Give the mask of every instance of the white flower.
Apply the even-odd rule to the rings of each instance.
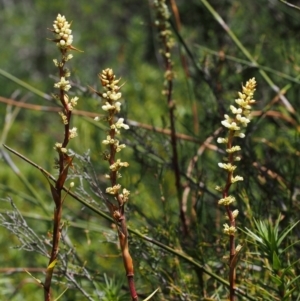
[[[59,142],[55,143],[54,149],[56,150],[60,150],[62,147],[62,143],[57,143]]]
[[[240,244],[236,246],[235,251],[238,253],[242,248],[242,244],[241,246]]]
[[[58,112],[58,113],[61,117],[63,122],[63,124],[66,124],[64,125],[68,124],[68,120],[66,115],[62,112]]]
[[[70,85],[68,80],[65,80],[65,77],[61,77],[61,78],[59,82],[54,84],[54,87],[57,88],[62,89],[60,90],[68,91],[71,87],[71,85]]]
[[[231,178],[231,183],[234,183],[238,181],[243,181],[244,180],[243,177],[237,175],[237,176]]]
[[[237,209],[233,211],[232,210],[232,214],[235,219],[238,215],[239,213],[239,211]]]
[[[113,195],[117,194],[119,189],[122,187],[120,186],[122,185],[119,184],[115,185],[116,186],[106,188],[106,192]]]
[[[234,202],[235,200],[236,199],[232,196],[228,196],[224,198],[223,198],[218,201],[218,204],[221,205],[227,206]]]
[[[114,144],[115,142],[115,140],[110,137],[112,136],[108,135],[106,140],[103,140],[102,143],[106,145],[109,144]]]
[[[237,126],[236,122],[229,122],[226,120],[225,120],[221,121],[221,122],[223,126],[228,128],[229,130],[236,131],[240,130],[240,127]]]
[[[128,167],[129,165],[129,163],[125,162],[121,162],[121,161],[119,158],[116,162],[111,165],[110,164],[110,169],[113,171],[117,171],[122,167]]]
[[[70,77],[71,73],[68,69],[65,69],[64,76],[66,77]]]
[[[120,144],[122,145],[118,145],[116,149],[116,152],[120,152],[122,149],[126,147],[126,145],[124,144]]]
[[[115,108],[115,106],[110,104],[109,102],[106,102],[105,105],[102,106],[102,109],[105,111],[114,110]]]
[[[127,202],[128,200],[129,194],[130,196],[130,191],[128,191],[128,190],[124,188],[122,192],[122,194],[120,194],[121,199],[122,197],[123,202]]]
[[[63,148],[62,145],[62,143],[55,143],[55,147],[54,148],[57,152],[66,153],[67,153],[67,148]]]
[[[246,109],[251,109],[251,107],[248,103],[248,101],[243,100],[245,99],[238,98],[240,99],[235,99],[235,101],[241,108]]]
[[[246,95],[240,92],[238,92],[239,97],[243,100],[247,97]]]
[[[73,107],[75,107],[77,104],[77,102],[79,98],[77,97],[73,97],[70,102]]]
[[[228,138],[223,138],[219,137],[217,140],[217,143],[224,143],[224,144],[228,143]]]
[[[227,154],[228,153],[231,153],[236,152],[241,150],[240,146],[236,145],[238,146],[234,146],[229,149],[226,149]]]
[[[244,117],[242,117],[239,113],[238,115],[237,113],[236,118],[241,124],[242,122],[242,125],[246,127],[247,125],[250,121],[248,118]]]
[[[72,44],[73,40],[73,37],[74,36],[70,35],[67,40],[66,43],[68,46]]]
[[[59,65],[58,60],[57,59],[53,59],[53,61],[56,67],[60,66]]]
[[[113,91],[109,96],[110,99],[114,101],[115,101],[121,98],[122,94],[119,92],[120,93],[116,93]]]
[[[121,108],[121,103],[120,102],[116,102],[115,105],[116,111],[119,112],[120,112]]]
[[[59,14],[54,22],[53,27],[53,29],[56,34],[56,36],[59,41],[56,45],[62,49],[66,48],[66,47],[71,45],[73,41],[73,36],[71,35],[72,31],[70,28],[71,24],[70,24],[67,22],[65,17]]]
[[[236,108],[232,105],[230,105],[230,108],[233,114],[241,114],[243,110],[241,109],[243,108]]]
[[[245,134],[244,133],[236,132],[235,132],[234,136],[237,137],[241,138],[245,138]]]
[[[221,188],[223,187],[217,186],[216,185],[215,190],[216,190],[220,192],[222,192],[223,189]]]
[[[73,128],[69,130],[69,138],[72,139],[76,137],[77,136],[78,136],[77,132],[77,128],[75,127],[73,127]]]
[[[124,122],[124,118],[119,118],[117,122],[115,123],[117,124],[112,125],[111,128],[113,129],[117,128],[118,129],[123,128],[127,130],[128,128],[129,130],[129,126],[128,125],[123,123]]]
[[[224,224],[223,226],[224,226],[223,232],[228,235],[234,235],[237,230],[236,229],[234,226],[230,226],[230,228],[228,224]]]
[[[235,170],[237,166],[233,165],[230,163],[226,164],[228,163],[218,163],[218,165],[219,167],[224,169],[227,170],[229,171],[227,172],[231,172]]]

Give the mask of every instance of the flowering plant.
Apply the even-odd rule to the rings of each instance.
[[[237,253],[241,250],[242,246],[241,245],[235,246],[236,222],[236,218],[238,215],[238,210],[232,210],[231,205],[236,200],[234,196],[228,194],[231,185],[239,181],[243,181],[243,177],[233,174],[237,167],[234,162],[240,161],[241,157],[237,154],[242,148],[238,145],[234,145],[235,137],[244,138],[245,134],[240,131],[247,126],[250,121],[251,106],[255,103],[253,96],[255,91],[256,83],[255,78],[251,78],[242,88],[242,92],[238,92],[239,97],[235,101],[238,107],[231,105],[230,108],[232,115],[230,116],[226,114],[224,115],[225,119],[221,122],[224,127],[228,129],[227,137],[218,137],[217,142],[226,145],[226,150],[227,156],[224,161],[224,162],[218,163],[218,166],[227,172],[227,177],[225,185],[223,187],[217,186],[216,190],[222,192],[222,197],[218,202],[218,204],[224,206],[226,211],[227,217],[229,221],[229,225],[225,222],[223,230],[225,234],[229,236],[230,244],[230,255],[229,263],[230,271],[229,275],[230,289],[230,300],[234,300],[235,269],[237,258]]]

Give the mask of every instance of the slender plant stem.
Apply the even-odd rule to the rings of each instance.
[[[67,57],[67,53],[70,47],[60,47],[61,57],[61,61],[56,64],[58,68],[60,81],[56,84],[59,88],[59,92],[57,96],[63,108],[61,115],[64,125],[64,131],[63,142],[60,144],[55,143],[58,154],[58,163],[59,175],[54,187],[50,182],[50,187],[53,199],[55,205],[53,219],[53,231],[52,246],[44,284],[44,293],[45,301],[50,301],[51,298],[50,291],[54,268],[56,264],[59,250],[59,244],[61,236],[62,228],[61,220],[62,216],[63,201],[62,192],[67,176],[69,167],[72,163],[72,158],[65,152],[70,139],[70,124],[72,113],[72,109],[70,109],[68,102],[68,96],[65,92],[69,90],[65,88],[67,82],[65,81],[66,73],[65,65],[68,59]]]
[[[172,68],[173,63],[171,58],[172,44],[171,39],[168,32],[170,31],[170,26],[168,22],[167,12],[163,2],[157,4],[156,11],[157,15],[157,19],[155,22],[157,23],[162,50],[161,51],[164,62],[164,66],[165,72],[164,76],[166,81],[164,95],[165,93],[167,101],[169,112],[170,130],[170,134],[172,153],[172,165],[174,173],[177,196],[179,207],[179,213],[182,230],[185,237],[188,233],[188,229],[187,225],[185,212],[183,208],[182,195],[182,191],[180,175],[180,171],[178,155],[178,151],[176,130],[175,121],[175,104],[173,98],[173,80],[174,76],[173,67]],[[174,2],[173,5],[174,8]]]
[[[121,93],[119,92],[121,88],[118,84],[120,80],[116,79],[112,69],[106,68],[99,76],[101,83],[105,90],[105,94],[95,91],[105,102],[105,106],[102,106],[102,110],[107,111],[107,115],[105,119],[108,122],[109,128],[107,140],[103,140],[103,143],[108,145],[108,151],[104,156],[105,160],[107,160],[109,164],[109,176],[111,187],[107,187],[106,192],[114,197],[114,203],[104,200],[116,224],[118,232],[118,236],[125,270],[128,282],[129,289],[132,301],[138,301],[138,296],[135,288],[134,279],[134,272],[133,261],[129,251],[128,238],[128,231],[126,223],[125,209],[125,205],[128,199],[130,193],[127,189],[123,188],[122,193],[120,192],[121,186],[117,181],[121,176],[119,171],[121,167],[129,167],[128,163],[116,158],[116,154],[120,152],[127,145],[123,144],[119,145],[119,140],[115,138],[120,132],[120,128],[129,129],[128,125],[123,123],[124,118],[119,118],[117,122],[115,116],[120,110],[121,103],[118,101],[121,97]]]
[[[0,68],[0,75],[4,76],[5,77],[14,82],[20,86],[41,97],[48,100],[52,100],[52,97],[49,95],[37,89],[31,85],[23,81],[9,73],[4,70]]]

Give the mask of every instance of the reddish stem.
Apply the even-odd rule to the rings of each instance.
[[[44,301],[50,301],[51,297],[51,291],[50,291],[55,263],[59,250],[59,243],[61,235],[61,230],[62,206],[63,202],[61,194],[62,192],[70,162],[65,160],[68,158],[66,154],[59,152],[59,176],[54,188],[51,185],[52,195],[55,205],[54,213],[53,230],[52,247],[49,261],[46,273],[45,281],[43,286],[44,288]],[[67,118],[67,124],[64,125],[64,140],[61,147],[65,148],[69,142],[69,130],[70,126],[71,112],[68,108],[67,104],[65,100],[65,91],[62,89],[59,90],[60,101],[64,109],[64,113]],[[62,58],[62,64],[59,68],[59,72],[60,78],[64,76],[64,68],[65,62]],[[61,50],[63,59],[66,52],[66,50]]]

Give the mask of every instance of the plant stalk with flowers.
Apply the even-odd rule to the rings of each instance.
[[[120,79],[116,79],[112,69],[105,69],[99,76],[101,83],[105,90],[106,91],[102,93],[94,91],[102,98],[104,104],[102,108],[107,114],[105,118],[109,126],[107,138],[102,141],[102,143],[108,146],[108,151],[104,153],[104,159],[108,161],[109,165],[109,172],[106,176],[110,181],[111,187],[106,188],[106,192],[114,198],[114,203],[107,201],[106,203],[117,225],[119,241],[121,249],[123,261],[126,272],[130,292],[132,300],[134,301],[138,300],[133,277],[134,277],[134,272],[132,259],[129,251],[128,238],[128,233],[125,214],[125,205],[129,198],[130,192],[124,187],[121,191],[121,186],[118,182],[118,180],[121,176],[120,171],[121,168],[125,168],[130,165],[126,162],[122,162],[120,158],[116,158],[116,154],[127,146],[124,144],[120,144],[116,136],[120,134],[120,129],[129,129],[128,125],[124,123],[124,118],[118,118],[116,122],[115,115],[119,113],[121,109],[121,104],[120,100],[122,96],[119,84]]]
[[[165,71],[164,76],[165,80],[163,93],[166,97],[169,110],[169,115],[171,134],[170,134],[172,150],[172,165],[174,172],[176,192],[179,205],[179,213],[182,230],[185,236],[189,233],[186,217],[186,213],[182,201],[182,187],[180,177],[180,170],[178,154],[177,138],[176,134],[175,117],[175,102],[173,98],[173,90],[174,80],[175,74],[173,70],[173,64],[171,56],[171,52],[174,45],[174,40],[172,36],[172,33],[169,22],[171,15],[165,0],[153,0],[153,6],[156,13],[155,26],[157,27],[159,34],[159,38],[161,45],[160,52],[163,58]]]
[[[251,78],[242,88],[242,92],[238,92],[239,98],[235,100],[235,101],[238,106],[238,109],[231,104],[230,109],[233,116],[224,115],[225,119],[220,123],[228,129],[228,135],[224,138],[219,137],[217,140],[218,143],[222,143],[226,145],[226,151],[228,155],[225,159],[226,163],[218,163],[219,167],[223,169],[227,172],[227,178],[225,186],[215,188],[222,193],[222,197],[218,202],[219,205],[224,205],[229,223],[224,224],[224,233],[229,236],[230,251],[229,262],[229,272],[230,294],[230,301],[233,301],[235,297],[235,269],[237,260],[237,256],[242,247],[241,245],[235,246],[236,222],[236,218],[238,215],[238,210],[232,210],[231,205],[235,200],[235,196],[229,195],[229,190],[231,185],[239,181],[243,181],[243,177],[234,174],[236,167],[238,167],[233,163],[240,160],[240,157],[237,153],[241,150],[240,146],[233,143],[236,137],[244,138],[245,134],[241,132],[241,127],[246,127],[250,121],[249,117],[251,111],[251,107],[255,102],[253,96],[255,91],[256,83],[255,78]]]
[[[71,50],[78,50],[72,46],[73,38],[72,31],[70,28],[71,24],[67,21],[65,17],[58,14],[51,30],[55,35],[55,39],[51,40],[55,42],[61,54],[61,58],[59,60],[55,59],[53,61],[59,72],[59,81],[53,85],[59,92],[53,95],[55,99],[59,101],[62,106],[62,110],[59,114],[64,126],[64,135],[62,143],[60,142],[55,143],[54,149],[58,152],[58,158],[56,161],[56,167],[58,170],[58,178],[55,185],[54,185],[49,182],[53,199],[55,204],[53,221],[52,246],[49,262],[46,272],[45,280],[43,285],[44,289],[44,297],[45,301],[50,301],[50,291],[53,273],[54,268],[57,262],[57,258],[59,250],[59,245],[62,229],[62,225],[61,221],[62,215],[62,208],[65,196],[62,195],[63,188],[68,174],[68,170],[72,163],[72,157],[67,154],[67,146],[70,140],[77,136],[77,128],[75,127],[71,128],[70,123],[73,108],[77,105],[78,97],[69,98],[67,94],[71,87],[70,82],[66,78],[70,77],[70,71],[64,66],[73,56],[68,52]],[[70,188],[74,185],[72,182]]]

